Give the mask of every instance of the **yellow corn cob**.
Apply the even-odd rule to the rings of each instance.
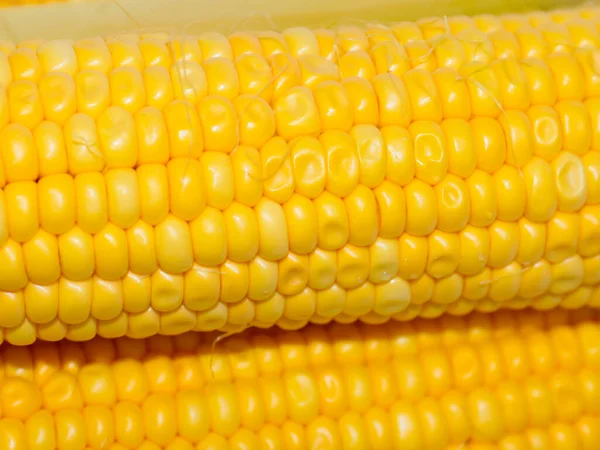
[[[69,41],[30,42],[0,45],[0,339],[17,344],[46,340],[177,334],[187,331],[238,330],[248,326],[298,328],[308,323],[401,320],[412,318],[531,306],[538,308],[600,306],[600,73],[600,9],[592,8],[514,16],[441,19],[391,25],[258,33],[208,34],[172,40],[158,33]]]
[[[475,313],[465,318],[418,319],[406,324],[391,321],[383,325],[350,325],[310,326],[299,332],[248,331],[220,342],[211,353],[212,334],[189,333],[175,337],[155,337],[144,340],[93,340],[82,343],[36,343],[28,347],[2,346],[1,382],[0,449],[187,449],[286,449],[409,449],[438,450],[545,449],[596,450],[600,447],[600,325],[597,312],[586,308],[576,311]]]

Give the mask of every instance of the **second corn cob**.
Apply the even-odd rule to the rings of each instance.
[[[0,350],[0,448],[23,450],[67,449],[218,450],[292,450],[357,449],[468,450],[597,450],[600,446],[600,325],[597,312],[585,308],[578,311],[474,313],[466,318],[419,319],[407,324],[310,326],[298,332],[252,331],[223,340],[212,347],[214,335],[194,333],[173,337],[155,337],[144,340],[104,340],[97,338],[85,343],[36,343],[28,347],[3,346]]]
[[[453,314],[530,306],[542,309],[599,304],[600,227],[600,77],[594,69],[600,43],[597,9],[579,9],[560,13],[403,23],[388,27],[341,27],[338,31],[294,29],[281,33],[236,33],[227,37],[212,33],[180,40],[158,35],[124,36],[102,40],[31,42],[16,47],[6,43],[0,56],[0,81],[3,85],[0,143],[0,338],[21,345],[38,338],[49,340],[181,333],[190,330],[238,330],[249,325],[297,328],[309,322],[369,322]]]

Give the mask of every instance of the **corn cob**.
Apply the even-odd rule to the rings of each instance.
[[[157,336],[143,340],[97,338],[83,343],[36,343],[28,347],[2,346],[0,446],[5,449],[228,449],[424,449],[429,450],[538,449],[597,450],[600,446],[600,324],[597,311],[584,308],[576,311],[475,313],[465,318],[446,316],[437,320],[418,319],[407,324],[391,321],[383,325],[350,325],[310,326],[298,332],[250,330],[222,341],[211,351],[212,333],[190,333],[172,337]]]
[[[434,19],[389,26],[341,27],[335,30],[290,29],[283,32],[208,34],[178,39],[154,33],[98,39],[1,44],[0,61],[0,339],[19,345],[44,340],[177,334],[187,331],[236,330],[249,326],[295,328],[314,323],[404,319],[531,306],[542,309],[600,304],[597,288],[600,276],[600,77],[598,73],[600,9],[590,8],[516,16]]]

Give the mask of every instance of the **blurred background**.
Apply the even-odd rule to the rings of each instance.
[[[32,39],[78,38],[132,31],[140,28],[171,32],[181,32],[184,28],[188,34],[206,31],[228,32],[232,31],[265,29],[276,30],[298,25],[320,27],[342,23],[368,21],[383,22],[411,20],[425,17],[464,14],[493,14],[572,7],[584,3],[576,0],[324,0],[109,0],[60,0],[56,3],[43,0],[0,0],[0,38],[16,41]]]

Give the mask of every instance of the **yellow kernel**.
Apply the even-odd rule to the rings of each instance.
[[[63,125],[71,115],[75,114],[77,106],[76,101],[76,88],[75,83],[72,77],[64,73],[51,72],[44,75],[40,81],[39,88],[39,93],[43,108],[45,119]]]
[[[95,119],[110,105],[110,87],[108,78],[104,73],[94,70],[81,70],[75,74],[75,84],[77,103],[77,112],[83,114],[88,115]]]
[[[62,127],[55,122],[45,121],[36,127],[33,133],[38,154],[39,168],[39,174],[42,176],[68,172],[67,156],[64,137]],[[0,185],[3,184],[3,172],[0,176]]]
[[[157,108],[161,110],[173,100],[174,98],[173,86],[171,81],[170,74],[166,67],[158,65],[147,67],[146,68],[143,73],[143,77],[146,94],[146,102],[148,107]],[[143,47],[149,40],[144,40],[140,45],[140,50],[143,51]]]
[[[495,173],[493,177],[495,182],[498,205],[497,209],[498,213],[497,216],[499,220],[508,221],[518,220],[524,213],[526,201],[525,183],[518,169],[511,166],[505,165]]]
[[[169,138],[170,154],[171,158],[185,157],[190,158],[195,158],[199,157],[203,149],[203,138],[198,113],[189,101],[185,100],[173,100],[164,107],[163,112]]]
[[[552,164],[558,196],[558,210],[566,212],[572,212],[578,210],[585,202],[588,190],[585,169],[579,157],[569,152],[561,152],[553,159]]]
[[[438,220],[437,201],[434,190],[431,186],[420,180],[415,180],[406,186],[404,190],[406,198],[407,218],[406,223],[406,231],[416,236],[424,236],[430,233],[436,226]]]
[[[19,124],[10,124],[2,128],[0,133],[1,151],[2,161],[6,175],[6,181],[10,182],[29,181],[35,180],[38,176],[38,159],[36,154],[35,145],[31,131]]]
[[[138,68],[124,66],[113,69],[109,74],[109,82],[111,94],[111,104],[115,106],[119,106],[127,110],[129,113],[134,114],[146,105],[146,95],[142,73]],[[113,59],[116,55],[113,52]]]

